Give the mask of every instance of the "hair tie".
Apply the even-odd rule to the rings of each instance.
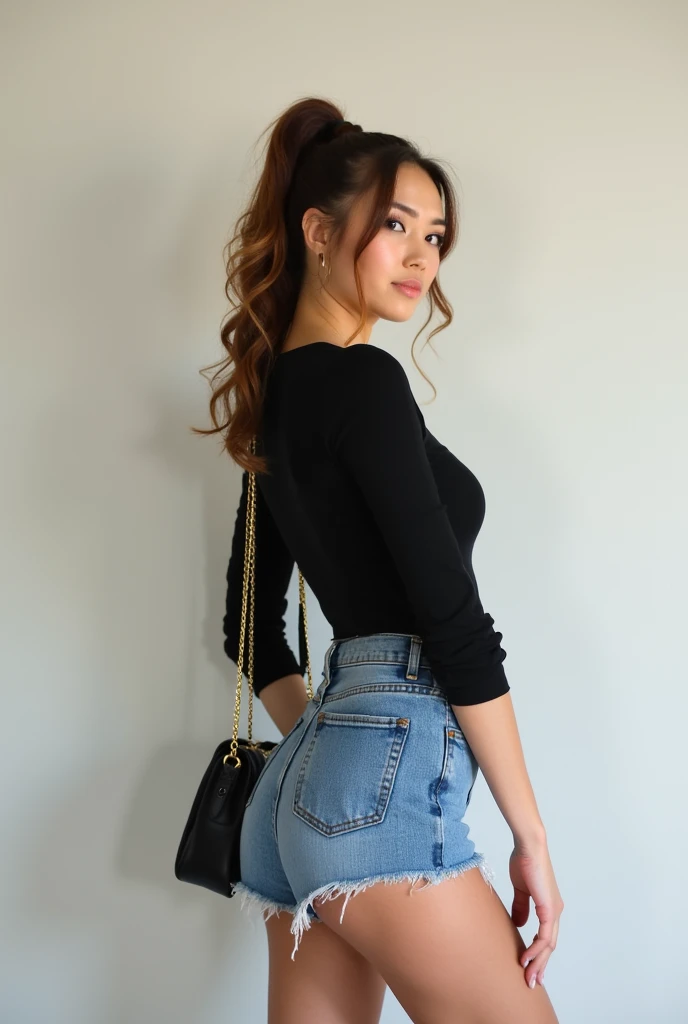
[[[320,146],[328,143],[339,136],[353,132],[363,132],[362,125],[354,124],[345,119],[337,118],[326,122],[302,147],[296,159],[292,172],[291,182],[285,196],[285,206],[289,198],[293,184],[305,162],[309,159],[314,150]]]
[[[354,124],[348,120],[344,119],[333,119],[325,124],[316,134],[314,141],[325,144],[342,135],[352,132],[362,132],[363,130],[360,124]]]

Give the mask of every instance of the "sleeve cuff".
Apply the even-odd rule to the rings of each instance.
[[[444,691],[450,704],[461,706],[475,705],[493,700],[509,692],[510,687],[502,664],[494,668],[488,676],[483,675],[474,681],[462,682],[451,680],[446,681],[438,679],[438,683]]]

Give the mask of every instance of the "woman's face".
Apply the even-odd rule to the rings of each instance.
[[[438,272],[440,260],[440,247],[444,230],[442,201],[436,185],[423,169],[413,164],[403,164],[399,169],[394,196],[394,205],[390,206],[388,219],[362,253],[358,263],[362,286],[368,307],[370,325],[380,318],[395,322],[403,322],[409,319],[425,296]],[[353,310],[359,309],[353,270],[353,260],[356,242],[360,238],[371,203],[371,197],[365,197],[354,208],[339,250],[332,258],[332,270],[325,286]],[[406,280],[419,281],[420,290],[405,293],[397,284]]]

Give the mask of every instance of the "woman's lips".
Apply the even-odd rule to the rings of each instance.
[[[412,286],[411,285],[394,283],[394,286],[398,288],[406,295],[411,298],[417,298],[420,294],[421,290],[420,287]]]

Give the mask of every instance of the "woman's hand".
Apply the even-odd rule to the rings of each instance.
[[[521,964],[525,969],[525,978],[530,987],[534,987],[536,981],[543,982],[545,968],[552,952],[556,948],[560,916],[564,906],[554,875],[546,840],[542,840],[527,846],[516,842],[509,864],[509,873],[514,889],[514,895],[511,917],[517,927],[523,927],[528,921],[530,909],[529,902],[532,897],[539,922],[539,928],[532,943],[521,956]]]

